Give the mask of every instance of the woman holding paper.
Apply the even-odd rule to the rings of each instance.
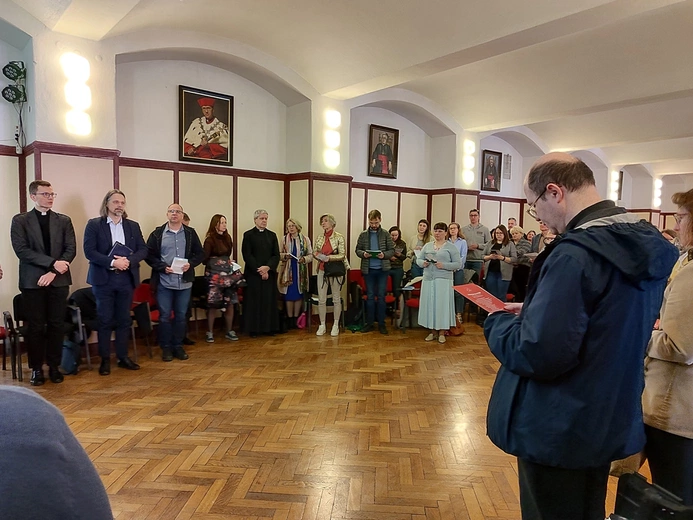
[[[487,291],[505,303],[507,296],[507,292],[512,278],[513,270],[513,266],[517,260],[517,250],[514,243],[510,240],[508,232],[504,225],[500,224],[492,234],[492,240],[486,244],[483,254],[485,279]]]
[[[227,220],[225,216],[220,214],[215,214],[212,218],[203,244],[204,254],[205,276],[208,282],[207,305],[207,321],[208,329],[206,333],[206,342],[214,343],[213,329],[218,309],[226,308],[224,315],[227,331],[224,338],[236,342],[239,338],[233,330],[234,308],[238,301],[237,287],[226,286],[225,280],[232,271],[234,260],[231,259],[233,250],[233,241],[227,230]]]
[[[439,222],[434,225],[434,241],[424,245],[416,259],[418,266],[423,268],[423,278],[418,319],[420,325],[431,330],[425,341],[432,341],[437,339],[439,343],[445,343],[446,339],[443,333],[456,323],[453,285],[453,272],[462,267],[461,257],[458,249],[451,243],[447,241],[448,226],[444,222]]]
[[[321,336],[326,333],[326,317],[328,284],[333,296],[333,310],[334,320],[330,336],[339,336],[339,322],[341,311],[341,279],[337,277],[325,277],[325,264],[329,262],[345,262],[347,271],[349,267],[346,258],[346,247],[343,235],[335,231],[336,221],[335,217],[330,214],[320,216],[320,223],[324,233],[315,237],[313,257],[317,263],[317,281],[319,302],[318,306],[320,322],[316,335]]]
[[[302,225],[297,219],[289,218],[286,222],[286,234],[280,244],[280,261],[277,280],[279,292],[284,295],[287,324],[288,329],[296,328],[296,321],[302,311],[304,295],[308,292],[308,272],[307,265],[312,259],[312,248],[310,240],[301,233]]]
[[[678,232],[680,244],[685,250],[675,265],[665,291],[658,321],[653,332],[647,349],[645,361],[645,388],[642,396],[645,430],[647,441],[645,449],[654,483],[681,497],[686,505],[693,505],[693,397],[693,328],[690,321],[691,295],[693,288],[693,190],[673,194],[672,201],[679,207],[675,215],[676,224],[674,230]]]

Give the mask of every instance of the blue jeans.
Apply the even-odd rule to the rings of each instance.
[[[366,325],[374,323],[375,319],[376,304],[375,299],[377,296],[377,317],[379,326],[385,326],[385,316],[386,312],[385,295],[389,271],[385,271],[381,269],[369,269],[368,273],[364,275],[367,290],[366,313]]]
[[[511,281],[506,281],[502,280],[502,276],[500,272],[489,272],[486,276],[486,287],[487,291],[499,299],[503,302],[506,302],[507,294],[508,289]]]
[[[134,290],[131,277],[128,271],[109,271],[108,283],[97,286],[92,286],[92,292],[96,300],[98,323],[98,344],[99,354],[102,360],[108,360],[110,356],[111,331],[115,330],[115,339],[116,355],[118,359],[122,359],[128,355],[128,338],[132,321],[130,313]]]
[[[477,274],[479,278],[479,282],[481,282],[481,272],[483,265],[483,261],[469,261],[469,260],[465,262],[464,269],[469,269],[474,270]]]
[[[416,257],[415,255],[412,259],[411,270],[411,274],[412,278],[423,276],[423,268],[419,266],[416,262]]]
[[[402,267],[393,267],[388,271],[389,275],[392,279],[392,287],[394,295],[397,301],[401,292],[401,286],[402,280],[404,276],[404,272]]]
[[[465,298],[460,294],[456,291],[454,291],[455,311],[457,313],[462,313],[464,310],[465,302]],[[463,268],[453,272],[453,285],[463,285],[465,276]]]
[[[162,350],[182,348],[184,338],[186,331],[187,320],[186,315],[191,294],[191,288],[180,290],[172,290],[159,285],[157,291],[157,298],[160,316],[159,335],[159,343]],[[171,314],[172,310],[174,317],[171,323]]]

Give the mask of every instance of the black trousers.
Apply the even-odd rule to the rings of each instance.
[[[45,362],[50,366],[57,367],[61,364],[62,346],[65,334],[65,322],[69,287],[55,287],[50,286],[36,289],[22,289],[22,303],[27,325],[26,339],[29,365],[32,370],[40,370]]]
[[[521,512],[523,520],[603,520],[605,516],[605,502],[610,464],[601,467],[585,469],[565,469],[540,465],[518,458]]]
[[[134,290],[128,271],[109,271],[109,280],[107,284],[91,287],[96,301],[98,322],[98,342],[99,354],[102,360],[110,359],[111,332],[115,330],[115,339],[116,355],[118,359],[122,359],[128,355],[128,341],[131,328],[131,306]]]
[[[693,505],[693,440],[669,433],[662,430],[645,425],[645,431],[647,436],[646,453],[653,480],[653,482],[681,498],[687,506]]]

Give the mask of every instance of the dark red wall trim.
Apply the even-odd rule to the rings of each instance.
[[[13,147],[5,145],[0,145],[0,156],[17,156],[16,149]]]
[[[180,198],[179,200],[180,190],[180,173],[178,170],[173,170],[173,202],[179,204]]]
[[[113,187],[116,189],[120,189],[119,166],[119,156],[115,156],[113,159]]]
[[[183,163],[179,162],[153,160],[125,157],[120,157],[120,166],[131,167],[146,168],[197,173],[220,175],[227,175],[241,177],[260,178],[268,180],[278,180],[282,181],[286,180],[289,174],[232,168]]]
[[[27,148],[32,150],[50,154],[61,155],[85,157],[111,159],[120,155],[120,150],[88,147],[79,146],[64,144],[35,141]]]
[[[290,217],[290,203],[291,183],[288,179],[284,181],[284,221],[286,222]]]
[[[35,180],[42,180],[42,157],[40,149],[34,149],[33,156],[34,154],[34,168]]]
[[[26,156],[22,154],[19,158],[18,170],[19,196],[19,204],[20,212],[27,212],[27,189],[26,162]]]

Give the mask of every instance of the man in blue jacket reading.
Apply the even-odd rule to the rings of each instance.
[[[490,398],[487,420],[488,437],[505,452],[518,456],[522,519],[600,520],[605,517],[605,500],[610,462],[641,451],[645,442],[641,405],[644,354],[662,299],[666,281],[677,258],[677,249],[667,242],[654,226],[599,196],[592,171],[582,161],[564,153],[551,153],[536,161],[525,180],[524,190],[529,203],[528,215],[543,222],[558,236],[534,261],[525,304],[506,304],[506,312],[491,313],[483,327],[490,349],[501,364]]]

